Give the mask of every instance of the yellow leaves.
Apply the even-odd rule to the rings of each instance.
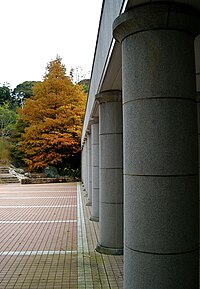
[[[26,162],[31,170],[42,168],[51,164],[57,164],[80,150],[80,141],[84,115],[85,111],[86,98],[85,94],[79,85],[74,85],[71,81],[69,77],[65,75],[65,68],[61,63],[61,59],[57,57],[57,59],[49,63],[47,67],[47,71],[43,81],[36,84],[33,89],[33,97],[26,100],[23,108],[19,110],[19,119],[27,124],[23,134],[21,135],[20,144],[20,150],[24,152],[26,157]]]

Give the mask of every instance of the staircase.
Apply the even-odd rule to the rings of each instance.
[[[5,184],[18,183],[20,182],[18,178],[15,175],[11,174],[8,166],[0,166],[0,184]]]

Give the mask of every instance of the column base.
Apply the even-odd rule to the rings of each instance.
[[[97,217],[95,217],[91,216],[90,219],[90,221],[99,222],[99,218]]]
[[[88,201],[86,204],[86,206],[92,206],[92,202]]]
[[[111,255],[123,255],[123,248],[115,248],[105,247],[99,244],[98,244],[96,248],[94,249],[98,252],[102,254]]]

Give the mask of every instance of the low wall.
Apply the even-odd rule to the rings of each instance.
[[[77,181],[75,182],[79,181],[72,178],[24,178],[26,179],[21,179],[21,184],[38,184],[55,183],[72,182]]]

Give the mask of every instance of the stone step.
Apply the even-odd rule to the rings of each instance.
[[[0,174],[0,182],[1,184],[10,183],[18,183],[20,182],[18,178],[10,174]]]
[[[0,174],[9,174],[9,167],[6,167],[0,166]]]
[[[1,179],[0,177],[0,184],[5,184],[10,183],[8,184],[15,183],[19,183],[20,182],[17,178],[15,179]]]
[[[12,171],[9,166],[3,165],[5,166],[0,166],[0,182],[1,184],[12,183],[19,183],[20,181],[16,175],[12,173]]]
[[[5,184],[3,185],[8,184],[19,184],[19,181],[15,181],[17,180],[13,181],[1,181],[0,185],[1,184]]]

